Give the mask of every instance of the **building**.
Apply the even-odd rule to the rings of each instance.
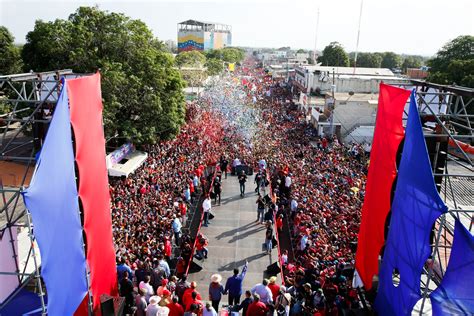
[[[408,68],[407,71],[407,76],[411,79],[426,79],[428,76],[428,68],[426,67],[422,67],[420,68]]]
[[[192,20],[188,20],[177,24],[178,42],[178,52],[196,50],[201,51],[213,49],[220,49],[226,47],[231,46],[232,42],[232,29],[230,25]]]
[[[332,88],[335,88],[335,92],[348,93],[346,92],[363,93],[378,93],[380,81],[389,84],[401,84],[410,82],[405,78],[395,75],[391,70],[383,68],[364,68],[342,67],[314,65],[301,65],[295,68],[295,78],[294,85],[300,92],[308,93],[317,91],[322,93],[332,91]]]
[[[334,131],[339,137],[344,138],[360,127],[367,126],[371,126],[375,125],[376,114],[378,102],[378,94],[360,93],[335,93],[333,99],[332,94],[328,93],[323,97],[316,97],[301,93],[298,103],[302,112],[305,113],[307,122],[311,122],[314,127],[318,129],[318,134],[328,133],[331,125],[333,125]],[[334,116],[331,122],[331,114]]]

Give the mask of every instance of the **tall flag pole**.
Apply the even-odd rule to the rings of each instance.
[[[363,8],[363,0],[361,0],[360,9],[359,21],[358,26],[358,31],[357,35],[356,48],[354,60],[354,67],[353,74],[355,74],[356,69],[357,65],[357,61],[359,45],[360,33],[361,23]]]
[[[317,47],[318,33],[319,29],[320,11],[320,7],[318,7],[317,14],[316,28],[315,37],[314,49],[313,56],[313,60],[315,65],[317,65]]]

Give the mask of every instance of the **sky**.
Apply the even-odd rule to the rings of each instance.
[[[97,5],[104,10],[120,12],[135,19],[139,19],[145,22],[159,39],[164,41],[170,39],[176,41],[177,23],[190,19],[218,22],[232,25],[232,41],[234,46],[266,47],[276,47],[289,46],[295,49],[322,49],[332,41],[339,41],[347,51],[355,51],[356,47],[361,0],[235,0],[217,0],[213,1],[185,0],[166,1],[158,0],[139,0],[135,1],[111,0],[64,0],[60,1],[46,0],[0,0],[0,25],[6,26],[13,34],[17,43],[24,43],[26,34],[33,29],[35,20],[51,21],[57,19],[65,19],[81,5]],[[428,56],[432,56],[446,43],[460,35],[474,35],[474,0],[363,0],[363,6],[360,30],[359,52],[387,51]]]

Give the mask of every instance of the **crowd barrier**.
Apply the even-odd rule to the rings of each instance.
[[[202,209],[202,202],[204,197],[205,199],[206,195],[204,191],[201,199],[198,203],[197,211],[200,211],[200,218],[198,228],[194,237],[194,240],[192,249],[185,273],[186,277],[188,275],[190,267],[193,261],[195,251],[198,238],[197,237],[199,234],[201,230],[202,224],[204,217],[204,213]],[[208,166],[208,168],[215,169],[212,171],[213,175],[209,188],[210,191],[213,187],[214,180],[216,176],[219,166],[217,163],[216,166]],[[211,172],[205,172],[205,174],[209,174]]]
[[[283,263],[282,259],[281,254],[280,240],[278,230],[276,226],[276,214],[277,213],[273,214],[273,222],[275,223],[274,227],[276,240],[277,242],[278,261],[280,269],[282,286],[283,285],[285,285],[285,279],[283,269]],[[269,184],[269,194],[271,198],[273,203],[277,203],[273,199],[273,192],[272,185],[269,173],[268,171],[266,175],[267,176],[267,180]]]

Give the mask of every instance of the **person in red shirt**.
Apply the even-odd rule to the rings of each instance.
[[[172,302],[167,305],[167,306],[169,309],[169,316],[183,316],[184,314],[184,309],[178,302],[178,298],[175,296],[172,301]]]
[[[186,270],[187,266],[185,260],[181,257],[179,257],[177,262],[176,269],[176,274],[178,278],[181,278],[184,274]]]
[[[276,284],[276,278],[277,277],[273,276],[271,278],[270,276],[268,287],[271,291],[272,293],[273,300],[277,300],[276,299],[279,294],[280,286]]]
[[[281,214],[277,217],[276,221],[276,225],[278,233],[281,234],[283,226],[283,214]]]
[[[172,253],[172,249],[171,242],[169,237],[165,237],[165,243],[164,248],[165,256],[169,259],[171,257]]]
[[[260,302],[260,297],[258,294],[254,294],[254,301],[248,307],[246,315],[257,316],[263,316],[267,315],[268,310],[269,310],[267,306],[262,302]]]
[[[185,201],[180,200],[178,205],[179,211],[183,220],[183,223],[187,222],[186,221],[187,206],[186,205],[184,202]],[[192,195],[192,192],[191,193]]]
[[[200,310],[202,310],[204,306],[201,300],[197,298],[198,294],[195,290],[191,295],[191,299],[186,305],[186,309],[187,311],[191,309],[190,308],[192,304],[196,304],[196,305],[200,306]]]
[[[202,300],[200,293],[196,290],[197,286],[197,283],[193,281],[190,285],[190,288],[186,289],[183,294],[182,301],[184,306],[187,307],[191,304],[187,304],[192,301],[192,293],[195,292],[197,293],[197,298],[198,300]]]

